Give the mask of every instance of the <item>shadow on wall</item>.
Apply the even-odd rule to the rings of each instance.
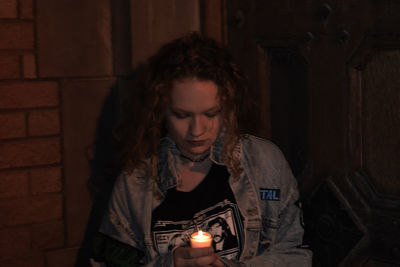
[[[117,144],[113,134],[114,127],[116,126],[120,115],[120,105],[122,97],[134,97],[139,98],[133,84],[135,79],[143,69],[140,65],[137,69],[133,70],[131,75],[118,79],[110,91],[104,102],[97,124],[94,142],[94,154],[88,158],[90,165],[90,175],[88,179],[88,188],[92,195],[93,203],[83,241],[79,250],[75,266],[91,266],[89,259],[93,256],[93,241],[99,229],[103,215],[104,214],[112,191],[114,182],[121,170],[117,167],[120,165],[116,162]],[[136,99],[136,103],[140,103],[140,99]]]

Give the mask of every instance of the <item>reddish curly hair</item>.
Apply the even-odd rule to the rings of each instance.
[[[175,40],[162,46],[157,53],[148,60],[131,90],[123,99],[120,120],[115,130],[115,135],[118,142],[118,160],[120,169],[130,172],[141,166],[146,166],[146,170],[151,171],[145,159],[152,158],[158,159],[159,139],[166,135],[164,112],[173,82],[187,78],[196,78],[200,80],[213,81],[217,86],[222,108],[223,125],[225,129],[225,141],[223,151],[224,161],[234,174],[240,174],[237,154],[235,156],[235,148],[240,138],[237,119],[241,100],[247,88],[247,83],[245,77],[234,62],[228,51],[212,39],[203,37],[198,33],[194,32]]]

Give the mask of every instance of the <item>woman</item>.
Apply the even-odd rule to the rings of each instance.
[[[300,222],[300,210],[295,204],[298,199],[297,185],[288,165],[279,149],[270,142],[248,135],[239,135],[236,117],[243,92],[246,88],[244,78],[226,50],[214,41],[193,33],[165,45],[150,59],[144,71],[140,85],[142,89],[140,109],[134,112],[130,104],[124,106],[117,136],[121,145],[121,162],[124,170],[115,183],[109,206],[100,229],[106,239],[105,260],[109,266],[131,266],[143,264],[151,266],[311,266],[311,254],[308,250],[300,248],[303,232]],[[199,229],[214,231],[208,225],[219,218],[229,225],[232,237],[217,254],[213,248],[191,248],[188,241],[191,234]]]

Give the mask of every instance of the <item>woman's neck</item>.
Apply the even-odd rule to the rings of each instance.
[[[195,162],[182,158],[181,159],[181,168],[179,171],[179,179],[178,183],[177,190],[187,192],[193,190],[205,177],[209,171],[212,165],[212,161],[208,158],[200,162]]]
[[[181,153],[180,157],[185,160],[193,162],[200,162],[204,161],[209,158],[210,152],[210,150],[208,150],[201,154],[193,154],[183,151],[181,151]]]

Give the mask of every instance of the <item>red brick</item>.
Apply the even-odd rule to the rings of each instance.
[[[17,0],[0,0],[0,18],[16,18],[17,16]]]
[[[56,250],[58,251],[53,251],[46,253],[47,265],[49,267],[68,267],[75,266],[75,262],[77,257],[78,252],[78,248],[66,248],[68,249]]]
[[[30,54],[27,54],[23,55],[23,77],[26,78],[35,78],[37,77],[36,70],[36,59],[34,55]]]
[[[28,127],[30,136],[41,136],[57,134],[60,132],[60,126],[59,109],[54,109],[52,110],[47,110],[33,111],[29,113],[28,120]]]
[[[30,171],[31,177],[31,186],[32,194],[36,195],[43,193],[60,192],[62,188],[61,175],[61,169],[58,167],[54,167],[50,168],[46,168],[36,169]]]
[[[61,195],[45,195],[38,197],[23,198],[13,199],[6,199],[0,200],[0,214],[2,215],[2,219],[0,221],[0,227],[43,222],[61,219],[62,215],[62,199]]]
[[[54,221],[56,222],[51,222],[35,225],[33,226],[32,231],[32,237],[33,247],[41,250],[46,249],[50,249],[59,248],[63,247],[64,243],[64,223],[61,221]]]
[[[28,177],[27,172],[23,171],[5,171],[1,172],[0,173],[0,198],[13,197],[20,197],[27,196],[29,192],[29,188]]]
[[[20,14],[20,18],[25,19],[31,19],[34,17],[33,12],[33,0],[19,0],[19,6]]]
[[[27,227],[20,227],[16,228],[8,228],[0,230],[0,260],[3,260],[13,258],[22,257],[28,255],[31,251],[31,242],[30,229]]]
[[[0,49],[34,49],[34,30],[33,23],[29,22],[2,22],[0,25]]]
[[[1,114],[0,112],[0,139],[12,138],[25,137],[26,135],[25,118],[25,114],[21,112],[17,112],[19,113],[11,113]]]
[[[43,267],[45,266],[44,261],[44,256],[42,253],[38,253],[38,254],[26,257],[27,258],[14,259],[10,260],[0,261],[0,266],[3,267]]]
[[[19,56],[17,55],[0,55],[0,79],[9,79],[20,78],[20,63]]]
[[[49,138],[45,139],[27,140],[22,141],[18,141],[6,142],[0,143],[0,168],[7,168],[27,166],[31,166],[47,164],[59,163],[61,158],[60,151],[60,142],[58,138]]]
[[[54,82],[42,82],[33,81],[29,82],[0,82],[0,109],[15,108],[21,108],[44,107],[53,107],[58,105],[59,101],[58,84]]]

